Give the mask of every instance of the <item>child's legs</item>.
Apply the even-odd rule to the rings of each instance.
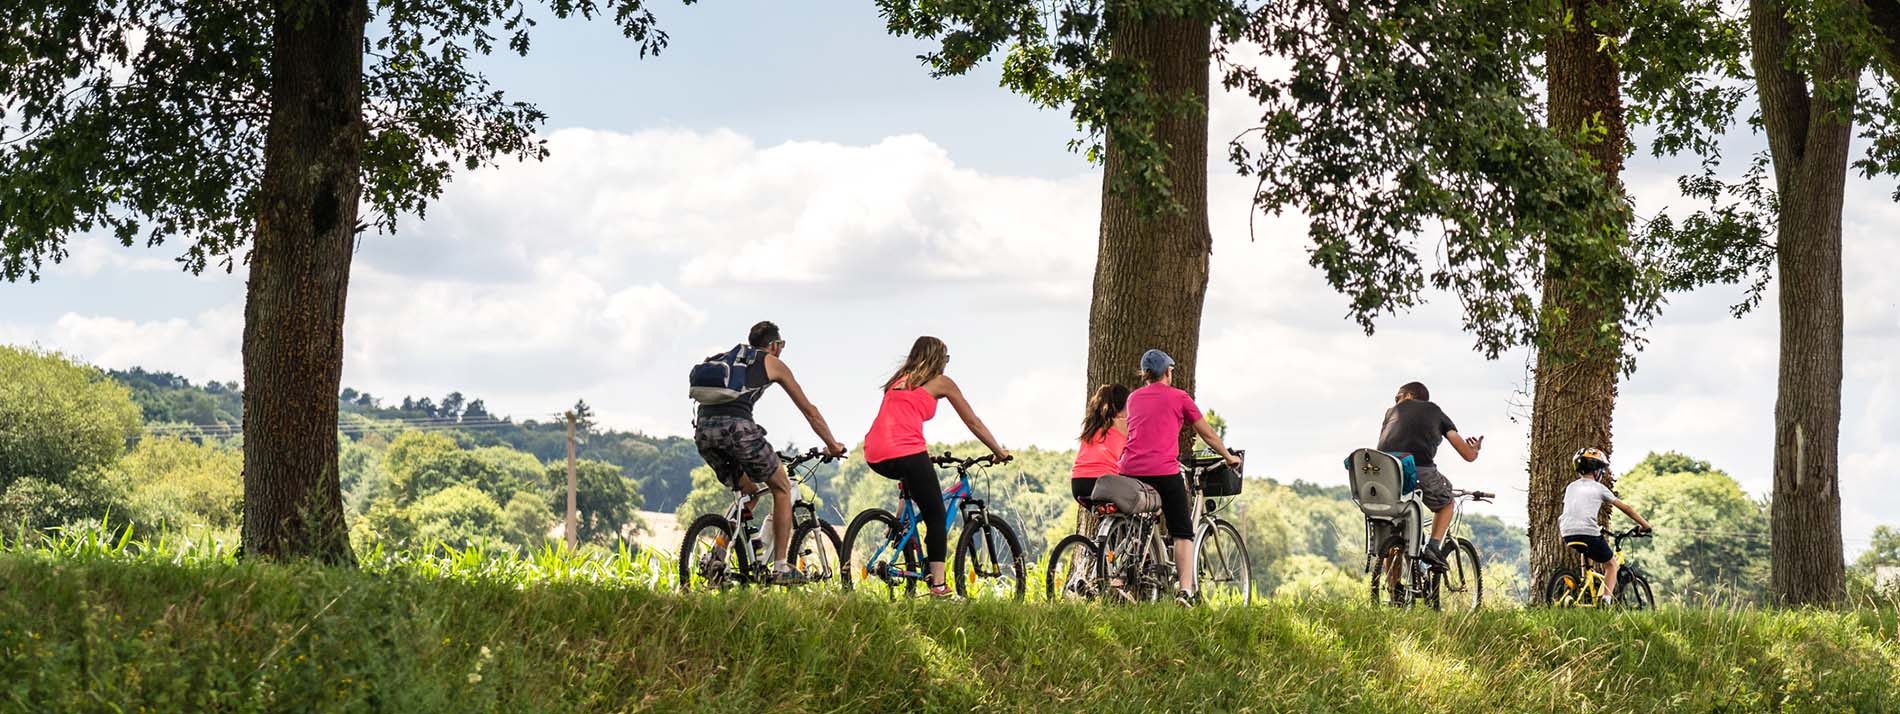
[[[1615,587],[1620,563],[1620,554],[1618,555],[1613,555],[1610,561],[1604,565],[1604,588],[1603,597],[1612,597],[1616,591]]]

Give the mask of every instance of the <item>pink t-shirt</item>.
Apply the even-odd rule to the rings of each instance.
[[[937,407],[936,398],[922,387],[912,389],[886,389],[880,409],[865,439],[864,453],[867,464],[926,452],[927,447],[922,428],[923,422],[933,418]]]
[[[1157,382],[1140,388],[1131,393],[1127,402],[1128,437],[1119,464],[1119,474],[1131,476],[1166,476],[1180,473],[1178,460],[1179,438],[1183,425],[1202,419],[1202,414],[1185,391]]]
[[[1080,442],[1078,451],[1072,472],[1072,478],[1095,478],[1106,475],[1118,473],[1120,459],[1127,441],[1127,435],[1120,428],[1112,427],[1097,436],[1092,440]]]

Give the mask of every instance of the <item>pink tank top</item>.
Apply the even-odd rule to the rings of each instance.
[[[1072,478],[1094,478],[1119,472],[1119,462],[1126,444],[1126,434],[1119,428],[1112,427],[1097,436],[1094,440],[1080,442],[1078,451],[1072,471]]]
[[[887,389],[878,413],[864,441],[865,459],[869,464],[926,452],[927,447],[922,428],[923,423],[934,417],[938,400],[925,389],[920,387],[912,389]]]

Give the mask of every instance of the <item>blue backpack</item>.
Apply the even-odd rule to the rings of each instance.
[[[714,405],[732,402],[758,391],[764,387],[747,387],[749,368],[762,358],[763,352],[741,343],[728,352],[713,355],[691,369],[689,377],[689,397],[703,405]]]

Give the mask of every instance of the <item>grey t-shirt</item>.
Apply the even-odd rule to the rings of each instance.
[[[1559,523],[1561,536],[1584,535],[1600,535],[1601,527],[1598,516],[1603,505],[1622,503],[1611,490],[1596,480],[1580,477],[1567,486],[1564,496],[1564,507]]]
[[[1455,425],[1436,404],[1428,401],[1409,399],[1397,403],[1386,412],[1377,446],[1378,450],[1390,453],[1407,453],[1413,455],[1416,466],[1433,466],[1436,450],[1446,434],[1457,429]]]

